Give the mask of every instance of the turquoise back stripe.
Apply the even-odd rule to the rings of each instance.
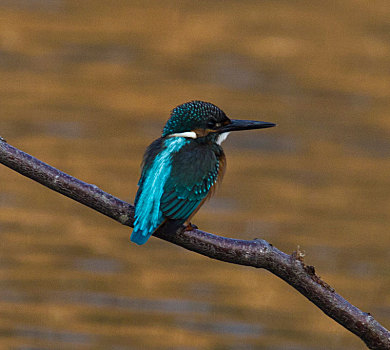
[[[173,137],[165,140],[164,143],[164,148],[155,158],[152,165],[147,173],[142,185],[141,192],[139,196],[135,210],[135,218],[134,229],[131,238],[132,241],[139,244],[143,244],[160,224],[163,222],[163,215],[160,209],[160,201],[163,194],[165,184],[171,173],[172,162],[172,155],[180,150],[189,141],[183,137]]]

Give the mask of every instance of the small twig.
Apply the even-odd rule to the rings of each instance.
[[[176,232],[165,232],[163,228],[154,234],[157,237],[211,258],[235,264],[243,265],[266,269],[282,279],[297,290],[330,317],[363,340],[370,349],[390,350],[390,332],[374,319],[370,314],[363,312],[336,293],[334,289],[316,275],[314,267],[305,265],[303,261],[304,255],[299,249],[291,255],[285,254],[264,240],[254,240],[250,241],[233,239],[218,236],[196,229],[189,231],[180,229]],[[4,139],[0,138],[0,162],[23,175],[32,179],[107,216],[125,225],[132,227],[134,220],[134,207],[127,203],[103,191],[96,186],[81,181],[7,144]]]

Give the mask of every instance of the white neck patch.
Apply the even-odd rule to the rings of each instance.
[[[182,137],[195,139],[197,138],[197,134],[193,131],[191,131],[187,132],[177,133],[169,135],[169,137]],[[216,142],[220,146],[222,142],[225,141],[228,136],[230,132],[226,132],[219,135]]]
[[[193,131],[191,131],[187,132],[177,133],[169,135],[171,137],[184,137],[196,139],[197,138],[197,134]]]
[[[227,132],[220,134],[218,137],[217,141],[216,141],[218,145],[221,145],[222,142],[225,141],[228,136],[230,132]]]

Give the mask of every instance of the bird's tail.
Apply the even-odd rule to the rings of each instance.
[[[179,219],[181,220],[169,220],[165,219],[155,230],[148,232],[147,230],[143,230],[135,228],[132,233],[130,239],[133,242],[139,245],[142,245],[147,242],[147,241],[154,232],[160,229],[167,233],[173,233],[177,231],[183,224],[185,220]]]
[[[151,231],[149,234],[149,232],[142,230],[138,230],[134,229],[131,235],[130,240],[135,243],[139,245],[142,245],[147,242],[147,241],[150,237],[152,233]]]

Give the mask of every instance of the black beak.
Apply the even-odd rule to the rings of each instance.
[[[238,120],[232,119],[230,124],[225,125],[218,129],[218,133],[223,133],[233,131],[245,130],[256,129],[267,128],[276,126],[276,124],[268,122],[259,121],[243,120]]]

